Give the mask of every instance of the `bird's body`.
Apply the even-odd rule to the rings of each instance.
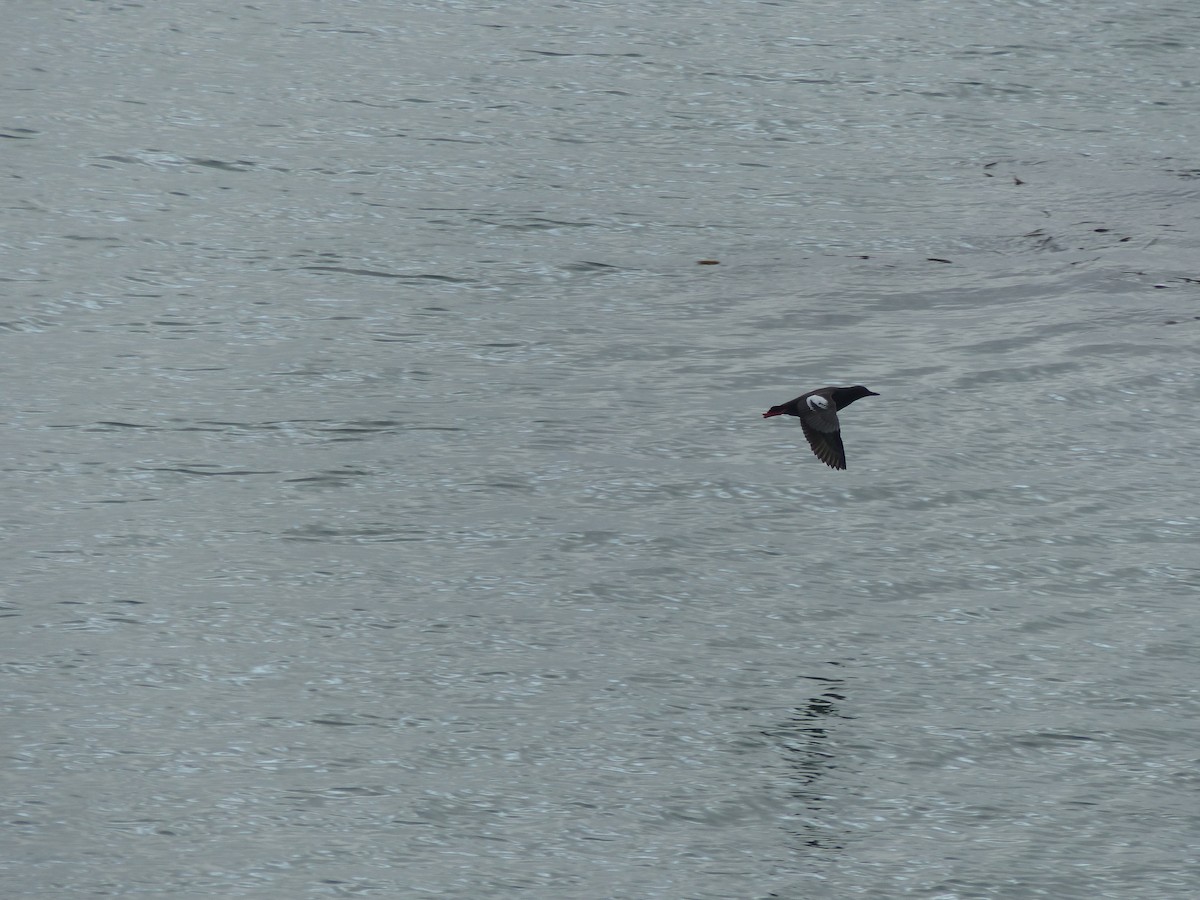
[[[812,450],[818,459],[834,469],[846,469],[846,459],[837,412],[862,397],[879,395],[861,385],[848,387],[826,387],[811,391],[783,404],[774,406],[763,414],[764,418],[790,414],[799,418],[805,435]]]

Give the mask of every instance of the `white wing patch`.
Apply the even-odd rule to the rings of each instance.
[[[806,401],[811,410],[828,410],[829,402],[824,396],[815,395],[808,398]]]

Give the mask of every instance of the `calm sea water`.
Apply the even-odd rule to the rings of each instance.
[[[1192,897],[1200,862],[1197,508],[1200,179],[1200,11],[1172,2],[674,3],[69,3],[11,8],[3,35],[3,490],[3,896],[16,897],[1055,898]],[[842,414],[850,470],[835,473],[811,457],[795,420],[761,419],[762,410],[819,385],[856,383],[879,391]]]

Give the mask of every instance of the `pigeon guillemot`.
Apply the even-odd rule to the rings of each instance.
[[[816,457],[832,468],[843,470],[847,468],[844,448],[841,437],[837,412],[862,397],[879,395],[860,384],[849,387],[826,387],[808,392],[784,404],[774,406],[763,414],[764,419],[784,414],[798,417],[809,444]]]

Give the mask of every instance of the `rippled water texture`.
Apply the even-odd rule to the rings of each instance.
[[[1200,182],[1200,12],[1188,4],[1117,2],[725,3],[67,3],[13,5],[5,20],[3,100],[3,490],[4,896],[714,898],[1179,898],[1193,893],[1200,847],[1196,600]],[[812,387],[861,383],[878,392],[842,413],[848,472],[830,471],[809,453],[796,420],[760,414]]]

